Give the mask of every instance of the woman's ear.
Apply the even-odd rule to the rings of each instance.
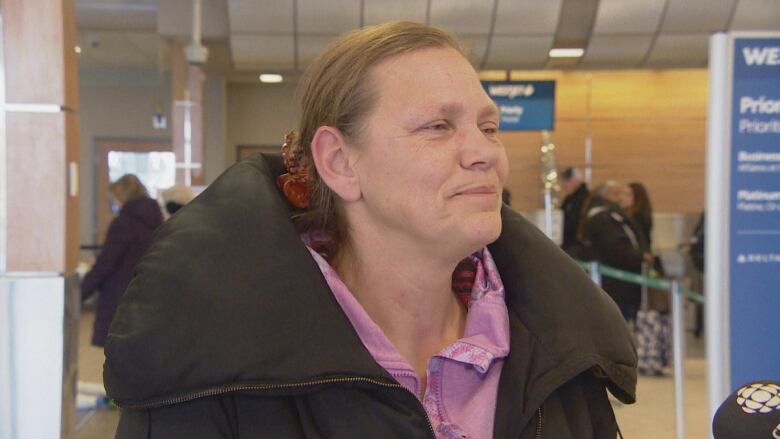
[[[361,194],[358,177],[353,166],[354,161],[349,156],[355,152],[347,143],[338,129],[328,126],[322,126],[317,129],[312,140],[311,147],[314,164],[320,177],[328,187],[346,202],[360,200]]]

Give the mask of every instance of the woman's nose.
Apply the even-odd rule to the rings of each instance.
[[[488,169],[494,166],[499,158],[503,148],[500,142],[495,139],[490,138],[478,127],[469,131],[468,135],[464,136],[460,159],[462,167],[468,169],[474,168],[479,169]]]

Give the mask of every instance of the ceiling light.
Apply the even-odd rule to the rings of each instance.
[[[281,83],[283,80],[283,76],[278,74],[263,74],[259,75],[259,80],[264,83]]]
[[[575,58],[583,56],[585,50],[581,48],[554,48],[549,51],[549,56],[552,58]]]
[[[82,51],[81,47],[77,45],[77,46],[74,47],[74,49],[75,53],[80,54]]]

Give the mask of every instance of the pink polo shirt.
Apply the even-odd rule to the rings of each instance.
[[[504,298],[504,288],[491,255],[486,248],[469,257],[476,266],[476,275],[471,294],[464,335],[429,359],[427,371],[427,387],[423,393],[414,369],[398,351],[350,292],[339,276],[323,257],[309,247],[310,252],[317,263],[336,299],[352,324],[361,340],[377,362],[385,369],[404,387],[420,399],[436,432],[437,438],[492,438],[499,379],[504,360],[509,352],[509,331],[508,314]]]

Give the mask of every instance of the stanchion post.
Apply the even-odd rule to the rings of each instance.
[[[675,280],[671,283],[672,317],[674,369],[674,373],[676,421],[676,434],[678,439],[684,439],[686,430],[684,392],[684,366],[685,344],[684,303],[684,299],[682,295],[679,281]]]
[[[601,274],[599,270],[599,263],[595,261],[589,263],[589,267],[588,270],[591,278],[597,285],[601,286]]]

